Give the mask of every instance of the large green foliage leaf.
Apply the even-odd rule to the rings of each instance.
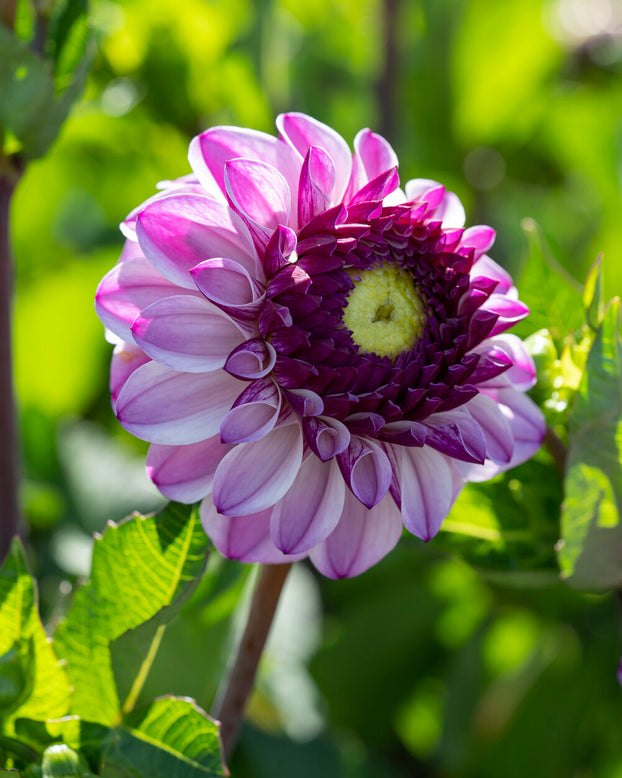
[[[561,345],[568,332],[580,328],[584,321],[584,316],[580,285],[559,265],[551,255],[541,229],[538,224],[531,219],[523,219],[522,226],[528,240],[528,250],[527,259],[518,284],[521,300],[527,304],[530,310],[530,315],[511,330],[514,334],[525,337],[537,330],[545,329],[550,332],[555,342]]]
[[[16,539],[12,545],[10,553],[0,573],[0,655],[7,659],[0,673],[7,685],[15,684],[15,703],[9,715],[4,715],[0,721],[0,729],[12,731],[12,721],[19,716],[40,720],[62,716],[68,712],[71,692],[66,673],[56,657],[38,616],[35,584],[28,571],[21,545]]]
[[[163,626],[183,600],[182,595],[197,582],[206,565],[208,542],[199,522],[198,511],[189,506],[171,503],[157,515],[148,517],[137,515],[118,525],[110,524],[104,535],[95,540],[91,581],[78,591],[66,620],[58,628],[55,643],[58,653],[67,660],[72,681],[76,689],[72,713],[90,721],[110,725],[119,721],[121,708],[111,657],[111,644],[125,633],[158,615],[145,636],[138,642],[140,651],[130,653],[136,659],[131,674],[137,684],[143,683],[158,645]],[[137,692],[138,685],[128,692],[125,708],[131,707]]]
[[[622,525],[620,518],[622,507],[622,345],[619,332],[619,300],[615,299],[609,306],[588,356],[583,376],[569,421],[569,449],[565,482],[566,494],[562,512],[562,542],[559,557],[562,573],[571,585],[581,589],[598,590],[622,586]]]
[[[112,742],[104,758],[101,774],[105,778],[119,778],[123,776],[135,778],[209,778],[229,775],[221,760],[218,726],[193,701],[186,698],[167,697],[157,700],[147,707],[133,711],[112,734]]]

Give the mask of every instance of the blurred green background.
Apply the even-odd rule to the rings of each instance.
[[[469,224],[488,223],[499,232],[493,256],[520,279],[528,246],[520,222],[526,217],[537,219],[556,259],[580,282],[598,253],[605,252],[608,297],[622,289],[622,3],[618,0],[152,0],[93,0],[90,11],[97,53],[86,91],[46,159],[31,163],[13,201],[13,237],[17,268],[15,347],[25,480],[23,496],[44,614],[52,624],[64,608],[76,576],[88,574],[92,533],[135,509],[150,510],[162,502],[143,474],[146,446],[123,432],[110,411],[107,383],[110,350],[92,306],[98,280],[116,261],[123,241],[116,225],[163,180],[190,172],[185,153],[191,136],[214,124],[235,124],[272,132],[277,112],[303,110],[335,127],[350,142],[362,126],[384,133],[399,154],[401,178],[436,178],[463,198]],[[444,533],[427,547],[412,538],[361,579],[338,582],[324,581],[300,564],[292,578],[232,772],[240,778],[428,776],[438,778],[622,778],[621,693],[614,677],[620,652],[615,598],[575,593],[556,579],[553,546],[558,537],[559,484],[555,481],[533,498],[532,479],[547,480],[551,467],[545,455],[486,493],[510,513],[533,517],[541,544],[523,565],[508,573],[503,542],[468,550],[478,569],[445,552]],[[144,697],[170,692],[191,695],[209,709],[236,624],[234,605],[247,582],[246,569],[214,559],[201,589],[168,632]],[[466,494],[461,511],[481,509],[480,501]]]

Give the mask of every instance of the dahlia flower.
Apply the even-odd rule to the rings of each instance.
[[[147,459],[148,474],[165,497],[186,503],[202,500],[200,512],[206,532],[223,555],[247,562],[278,563],[309,557],[318,570],[330,577],[356,576],[377,562],[396,545],[404,528],[425,541],[435,536],[466,481],[484,480],[529,458],[540,445],[544,430],[543,416],[525,393],[535,382],[535,368],[520,339],[505,332],[528,313],[506,271],[487,255],[496,233],[488,226],[464,228],[465,212],[458,198],[435,181],[416,179],[399,188],[396,154],[385,139],[365,128],[355,137],[353,154],[340,134],[304,114],[290,113],[277,118],[279,137],[235,127],[213,127],[192,140],[188,154],[193,174],[161,184],[162,190],[132,213],[121,227],[127,240],[118,265],[105,276],[97,291],[96,308],[115,345],[111,373],[112,404],[122,426],[152,444]]]

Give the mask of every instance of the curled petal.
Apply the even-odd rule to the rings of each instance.
[[[286,495],[274,506],[270,527],[272,537],[275,544],[283,553],[294,554],[305,552],[326,538],[336,526],[342,511],[345,495],[345,486],[337,465],[335,461],[323,463],[314,456],[310,456],[303,462],[299,473]]]
[[[289,228],[282,225],[279,225],[272,235],[266,248],[264,259],[264,267],[267,278],[273,277],[279,270],[287,264],[296,248],[297,240],[296,233]]]
[[[261,338],[253,338],[242,343],[233,350],[227,358],[224,366],[226,371],[238,378],[253,380],[262,378],[270,373],[276,361],[276,353],[272,345]]]
[[[103,324],[125,342],[133,342],[131,325],[143,308],[160,299],[173,295],[185,294],[190,296],[197,295],[196,291],[185,290],[168,280],[157,271],[142,254],[137,244],[127,241],[119,262],[114,268],[105,275],[98,287],[95,300],[96,311]]]
[[[303,427],[306,439],[313,452],[324,462],[341,453],[350,445],[351,437],[348,429],[341,421],[325,416],[312,416],[303,419]]]
[[[306,553],[288,556],[284,554],[275,546],[270,534],[270,524],[271,508],[248,516],[232,517],[219,514],[211,498],[207,497],[201,504],[200,513],[202,525],[217,549],[226,557],[248,563],[279,564],[296,561],[305,557]]]
[[[333,204],[340,201],[346,189],[350,177],[352,166],[352,157],[349,147],[343,138],[330,127],[302,113],[290,113],[278,115],[276,125],[283,137],[304,159],[310,147],[315,146],[320,147],[326,151],[333,161],[335,173],[335,182],[330,194]]]
[[[497,282],[495,291],[500,294],[507,294],[513,287],[513,282],[511,277],[508,272],[489,256],[485,254],[475,260],[472,268],[471,275],[475,282],[479,278],[492,279]]]
[[[199,290],[213,303],[238,321],[244,322],[254,320],[261,308],[265,294],[260,284],[252,277],[244,266],[232,260],[225,258],[213,258],[197,264],[191,271],[191,276]]]
[[[461,237],[458,249],[459,254],[472,249],[474,250],[474,260],[478,259],[489,250],[494,243],[496,235],[495,230],[487,226],[482,225],[470,227],[464,231]]]
[[[506,464],[511,460],[514,450],[514,436],[508,421],[497,404],[489,397],[481,392],[467,403],[466,408],[481,428],[486,440],[486,456],[494,462]]]
[[[240,516],[258,512],[272,506],[285,495],[298,473],[302,461],[303,441],[299,424],[296,422],[275,428],[266,436],[259,440],[237,445],[223,460],[217,470],[214,482],[213,499],[219,513],[231,516]]]
[[[486,441],[480,426],[463,406],[450,411],[435,413],[423,422],[426,429],[426,445],[431,447],[440,452],[463,461],[483,463],[486,457]]]
[[[497,315],[498,319],[491,332],[491,336],[501,333],[508,329],[518,322],[525,318],[529,313],[528,307],[518,299],[513,299],[506,294],[493,293],[481,306],[479,310],[489,312]]]
[[[245,159],[232,159],[225,164],[225,183],[228,194],[238,212],[248,226],[256,245],[261,249],[265,249],[274,230],[280,225],[288,225],[292,201],[290,189],[284,176],[273,167],[262,162]]]
[[[222,367],[225,363],[228,354],[240,344],[244,337],[238,327],[227,315],[203,298],[185,295],[178,295],[164,298],[146,307],[133,323],[132,330],[135,342],[153,359],[175,370],[190,372],[206,372]]]
[[[213,436],[217,433],[224,416],[231,406],[240,389],[240,382],[221,370],[198,374],[194,373],[177,372],[155,362],[148,362],[133,372],[122,387],[117,398],[116,413],[122,425],[138,438],[152,442],[173,445],[194,443]]]
[[[222,444],[218,435],[193,444],[178,446],[151,444],[147,458],[147,474],[162,493],[169,499],[190,504],[198,501],[210,493],[216,468],[231,446]]]
[[[498,389],[487,389],[483,390],[493,402],[497,404],[501,412],[509,423],[515,442],[514,452],[510,466],[514,466],[521,463],[533,455],[541,445],[546,430],[546,426],[543,414],[534,402],[522,392],[509,387]]]
[[[349,446],[344,452],[338,455],[337,460],[345,480],[355,496],[368,508],[378,504],[388,491],[391,481],[392,473],[391,466],[386,454],[381,446],[371,440],[357,436],[353,436]]]
[[[337,527],[326,539],[311,550],[310,555],[311,560],[317,569],[328,577],[336,579],[359,575],[377,563],[395,547],[402,534],[402,524],[400,512],[390,495],[386,495],[383,500],[369,510],[348,490],[346,490],[343,511]]]
[[[447,459],[443,454],[427,446],[419,449],[404,448],[402,452],[401,471],[401,507],[404,526],[413,534],[427,542],[437,534],[455,499],[453,478]]]
[[[238,215],[228,206],[205,196],[181,194],[154,201],[137,216],[137,235],[142,251],[158,271],[172,282],[184,288],[195,288],[189,271],[203,260],[215,257],[226,257],[239,263],[255,276],[259,271],[258,260],[249,231]]]
[[[405,186],[405,193],[409,201],[419,201],[427,204],[430,211],[434,211],[441,203],[446,191],[444,186],[435,181],[427,179],[412,179],[407,182]]]
[[[335,177],[335,170],[333,162],[329,154],[320,147],[310,146],[301,169],[298,202],[298,223],[303,226],[317,215],[330,207],[330,193],[334,187]]]
[[[190,145],[189,156],[190,163],[197,176],[208,191],[225,200],[226,188],[224,178],[225,162],[237,158],[244,158],[265,163],[279,170],[285,177],[294,198],[297,198],[297,185],[300,169],[300,161],[295,150],[281,140],[265,133],[243,128],[221,126],[212,128],[193,139]]]
[[[477,385],[484,382],[485,386],[498,388],[509,386],[520,391],[527,391],[535,385],[536,379],[536,372],[534,363],[520,338],[512,334],[506,333],[488,339],[473,351],[481,355],[480,362],[470,380]],[[494,376],[486,377],[481,366],[485,369],[487,363],[503,364],[506,368],[501,372],[497,371]]]
[[[235,444],[258,440],[263,437],[275,427],[281,408],[281,393],[278,387],[273,381],[266,379],[254,380],[236,400],[232,408],[225,417],[220,428],[220,434],[222,442]]]
[[[319,394],[311,390],[301,389],[296,389],[292,390],[286,390],[286,394],[289,404],[299,416],[305,417],[312,416],[318,416],[324,409],[324,404],[322,399]]]

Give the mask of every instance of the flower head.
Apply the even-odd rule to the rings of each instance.
[[[534,367],[520,340],[505,331],[527,314],[509,275],[486,254],[494,240],[494,230],[481,225],[464,230],[464,211],[457,197],[432,180],[411,180],[400,190],[396,155],[384,138],[364,129],[355,138],[353,155],[341,135],[306,115],[288,113],[277,118],[279,137],[231,127],[214,127],[192,140],[189,157],[194,174],[163,185],[162,191],[135,210],[121,227],[127,239],[119,264],[101,281],[95,306],[116,343],[111,370],[112,404],[123,427],[152,444],[147,459],[148,474],[164,495],[183,502],[200,501],[203,526],[223,554],[243,561],[277,563],[309,556],[319,570],[332,578],[362,573],[391,550],[405,528],[426,541],[435,535],[466,481],[483,480],[530,457],[540,445],[545,427],[540,412],[524,393],[535,381]]]

